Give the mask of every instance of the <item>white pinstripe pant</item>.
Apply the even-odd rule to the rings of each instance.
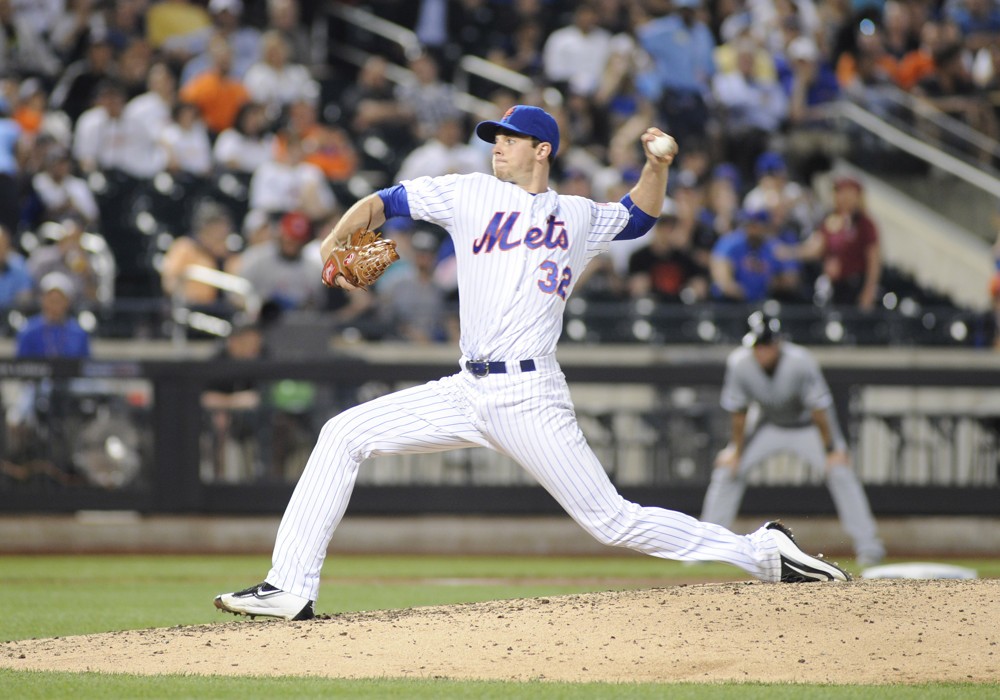
[[[435,452],[449,449],[485,446],[512,457],[528,471],[590,535],[602,543],[634,549],[653,556],[686,561],[720,561],[738,566],[763,581],[777,581],[781,562],[769,532],[762,529],[745,536],[674,511],[634,504],[620,496],[579,429],[565,379],[553,356],[536,359],[537,372],[494,374],[478,379],[467,371],[387,395],[344,411],[325,424],[285,512],[279,527],[267,582],[283,590],[315,601],[327,546],[346,509],[361,463],[370,456]]]

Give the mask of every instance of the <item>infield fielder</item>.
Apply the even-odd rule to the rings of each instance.
[[[732,415],[730,442],[717,458],[701,515],[703,520],[730,527],[738,512],[750,471],[770,456],[782,453],[794,453],[817,472],[822,472],[844,529],[851,536],[859,565],[869,566],[879,563],[885,554],[865,492],[851,465],[847,443],[839,426],[831,393],[815,357],[805,348],[782,339],[779,320],[756,311],[748,320],[749,332],[744,336],[742,345],[731,352],[727,360],[720,405]]]

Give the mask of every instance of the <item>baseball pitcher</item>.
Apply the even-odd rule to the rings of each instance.
[[[599,541],[673,560],[728,562],[767,582],[848,580],[840,568],[802,552],[781,523],[769,523],[745,537],[677,512],[630,503],[619,494],[578,427],[566,381],[555,356],[567,299],[588,262],[618,240],[639,237],[652,227],[664,201],[669,167],[676,152],[661,130],[649,127],[640,139],[646,159],[638,182],[620,202],[597,203],[583,197],[561,195],[549,188],[550,166],[560,147],[557,120],[539,107],[517,105],[498,120],[479,123],[476,134],[492,145],[493,175],[473,174],[413,178],[369,196],[352,206],[323,242],[324,280],[350,290],[372,281],[349,270],[357,259],[373,259],[372,268],[384,269],[386,243],[352,234],[360,229],[377,228],[390,217],[403,216],[440,225],[453,239],[457,261],[462,353],[456,374],[377,398],[340,413],[324,425],[281,521],[265,582],[215,598],[217,608],[238,614],[296,619],[312,618],[328,544],[345,511],[360,468],[369,457],[388,454],[421,453],[481,446],[509,455],[544,486],[578,524]],[[382,246],[382,252],[352,250],[356,240]]]

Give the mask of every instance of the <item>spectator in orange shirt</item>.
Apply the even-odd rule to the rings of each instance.
[[[10,117],[22,128],[22,139],[28,152],[26,154],[27,160],[22,163],[26,170],[36,170],[40,165],[43,152],[29,147],[38,138],[51,139],[68,149],[72,138],[72,124],[69,118],[64,112],[49,108],[48,92],[43,82],[36,78],[29,78],[20,82],[20,86],[11,78],[7,99],[11,110]],[[0,88],[0,94],[6,89]]]
[[[886,51],[899,60],[919,44],[919,30],[926,18],[921,18],[921,12],[905,0],[886,0],[882,8],[881,22],[877,23]]]
[[[357,169],[359,160],[357,152],[347,132],[342,129],[318,122],[316,105],[309,99],[299,99],[289,105],[286,130],[299,138],[303,151],[303,161],[318,166],[328,180],[336,182],[344,182],[354,175]],[[282,158],[287,149],[287,135],[283,129],[276,138],[276,153],[278,158]]]
[[[18,93],[18,99],[11,116],[21,127],[25,134],[34,137],[40,130],[47,106],[47,97],[40,81],[36,79],[28,79],[22,84]]]
[[[198,105],[204,122],[215,136],[233,125],[240,107],[249,100],[249,93],[240,81],[230,78],[229,73],[232,60],[232,51],[226,39],[220,35],[214,35],[208,47],[213,67],[188,82],[180,91],[180,100]]]
[[[233,231],[230,217],[222,207],[215,202],[207,201],[200,205],[195,213],[193,223],[194,235],[177,237],[164,255],[161,271],[161,285],[165,294],[172,295],[182,282],[184,271],[193,264],[232,273],[238,261],[237,252],[229,247],[229,239]],[[219,289],[200,282],[186,281],[182,294],[187,304],[199,307],[211,307],[220,301]]]
[[[905,54],[900,60],[896,77],[896,81],[901,89],[909,91],[925,78],[933,74],[936,68],[934,61],[934,53],[937,48],[943,45],[945,34],[941,25],[936,22],[929,21],[920,28],[920,43],[917,48]]]
[[[873,25],[868,33],[857,32],[855,48],[851,51],[846,51],[839,57],[836,67],[837,80],[841,87],[846,89],[859,81],[868,82],[872,75],[881,75],[886,80],[898,81],[899,60],[886,50],[881,32]],[[858,64],[865,63],[864,69]]]

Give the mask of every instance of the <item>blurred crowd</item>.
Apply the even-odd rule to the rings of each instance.
[[[1000,78],[1000,6],[990,0],[394,0],[340,3],[364,8],[416,33],[422,50],[408,51],[298,0],[0,0],[0,307],[22,313],[12,332],[27,329],[45,294],[62,294],[74,309],[102,310],[128,299],[180,300],[189,308],[224,315],[245,311],[247,300],[189,273],[193,264],[249,280],[269,319],[290,310],[317,310],[340,324],[379,329],[372,336],[426,343],[456,340],[454,255],[446,236],[432,227],[387,223],[384,234],[397,240],[402,256],[369,295],[325,289],[320,282],[319,241],[348,206],[374,189],[422,175],[490,170],[490,147],[471,136],[479,117],[459,108],[460,58],[474,55],[531,79],[525,93],[479,76],[464,76],[461,90],[495,107],[494,119],[516,102],[544,105],[561,121],[563,144],[555,169],[555,190],[603,201],[618,200],[633,185],[643,161],[638,136],[650,124],[672,133],[681,144],[662,215],[649,237],[617,246],[590,267],[575,292],[585,299],[687,304],[706,302],[840,304],[869,311],[883,302],[878,225],[865,211],[865,183],[830,170],[849,147],[826,107],[845,96],[877,108],[881,88],[892,87],[923,98],[989,136],[997,136],[995,93]]]

